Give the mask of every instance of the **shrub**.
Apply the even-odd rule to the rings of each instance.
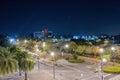
[[[120,64],[120,60],[119,60],[116,62]]]
[[[67,61],[70,61],[68,62],[75,63],[80,63],[84,62],[84,59],[71,59]]]
[[[51,61],[54,59],[51,57],[49,57],[48,60]]]
[[[78,57],[77,53],[74,53],[73,56],[74,59],[78,59]]]
[[[120,67],[116,66],[110,66],[112,67],[107,67],[103,68],[103,71],[109,73],[120,73]]]
[[[48,58],[49,61],[53,61],[53,58],[51,57]],[[58,58],[55,58],[55,60],[58,60]]]
[[[56,63],[53,65],[58,66],[58,64]]]
[[[64,58],[67,60],[69,60],[69,57]]]

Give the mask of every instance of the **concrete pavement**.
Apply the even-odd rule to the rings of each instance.
[[[53,79],[52,75],[47,72],[48,71],[42,70],[35,70],[30,72],[29,71],[29,75],[28,73],[29,80],[53,80]]]

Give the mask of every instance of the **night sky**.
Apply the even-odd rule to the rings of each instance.
[[[20,34],[24,34],[29,33],[36,31],[40,31],[43,29],[47,29],[53,31],[54,33],[61,34],[69,34],[78,35],[85,34],[83,35],[100,34],[119,34],[120,32],[120,0],[0,0],[0,33]]]

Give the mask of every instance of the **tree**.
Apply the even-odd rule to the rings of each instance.
[[[91,46],[87,46],[85,50],[85,53],[88,55],[92,55],[93,54],[92,49],[92,47]]]
[[[78,54],[76,53],[74,53],[73,56],[74,59],[78,59]]]
[[[56,48],[60,50],[61,52],[62,49],[61,48],[63,47],[64,43],[61,41],[60,41],[56,43]]]
[[[18,66],[19,72],[19,76],[21,76],[20,63],[21,63],[22,55],[21,57],[22,53],[21,49],[15,46],[13,46],[9,48],[9,49],[11,53],[11,54],[15,55],[14,58],[15,59],[18,61]]]
[[[51,41],[47,41],[45,46],[43,47],[43,51],[47,52],[48,53],[51,51],[52,47],[55,47],[53,46]]]
[[[27,78],[27,72],[26,71],[28,71],[28,69],[31,70],[32,68],[34,68],[34,62],[33,62],[33,59],[32,56],[26,52],[20,50],[18,47],[14,46],[10,48],[10,51],[13,55],[16,55],[14,56],[14,59],[16,59],[18,61],[18,69],[19,69],[19,74],[21,76],[21,72],[22,70],[25,71],[25,80],[27,80],[26,78]],[[25,71],[25,69],[27,70]]]
[[[10,44],[8,40],[7,35],[3,34],[0,34],[0,46],[5,47],[11,46],[10,45]]]
[[[34,46],[36,45],[36,41],[29,40],[26,44],[25,42],[25,49],[30,50],[28,51],[34,52],[35,51],[35,47]]]
[[[77,44],[75,42],[71,41],[69,44],[69,49],[67,49],[71,52],[74,52],[77,47]]]
[[[12,55],[9,50],[7,49],[9,48],[0,48],[0,75],[7,76],[8,74],[12,74],[16,69],[17,71],[18,64],[17,60],[16,60],[12,57],[14,57],[13,53]]]
[[[27,73],[29,71],[33,69],[34,67],[34,62],[31,56],[31,55],[24,51],[23,53],[22,51],[21,58],[22,56],[20,64],[20,70],[23,70],[25,73],[25,80],[28,80]]]
[[[76,52],[80,54],[83,54],[85,52],[86,48],[86,46],[79,46],[75,49],[75,53]]]
[[[94,55],[95,58],[98,54],[99,52],[99,47],[97,46],[93,46],[93,50],[92,48]]]

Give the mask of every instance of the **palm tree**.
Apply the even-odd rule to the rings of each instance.
[[[31,56],[31,55],[24,51],[23,53],[22,51],[21,58],[20,66],[19,66],[21,71],[22,69],[25,73],[25,80],[28,80],[27,73],[29,71],[33,69],[34,67],[34,62]]]
[[[11,53],[11,54],[15,55],[14,58],[15,59],[18,61],[18,66],[19,72],[19,76],[21,76],[20,64],[22,57],[21,56],[22,52],[21,49],[15,46],[10,47],[9,49]]]
[[[0,48],[0,75],[4,76],[4,77],[8,75],[8,74],[12,74],[16,69],[17,71],[18,64],[17,60],[13,58],[15,56],[9,53],[11,52],[7,49],[9,48]]]

